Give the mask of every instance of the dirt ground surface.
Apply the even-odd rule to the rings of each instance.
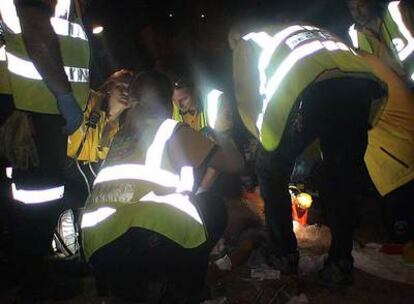
[[[296,276],[282,276],[278,279],[259,281],[252,278],[250,268],[246,263],[231,271],[220,271],[214,266],[210,267],[208,281],[212,294],[216,301],[207,303],[251,304],[308,303],[333,303],[337,304],[346,303],[370,304],[377,303],[414,303],[414,285],[396,282],[378,277],[357,269],[355,273],[355,285],[351,287],[340,287],[330,288],[323,286],[318,282],[315,269],[317,263],[321,261],[320,255],[325,251],[328,243],[326,229],[317,228],[321,231],[316,238],[308,238],[307,232],[299,232],[302,257],[307,257],[301,261],[301,274]],[[48,301],[44,303],[59,303],[63,304],[76,303],[86,304],[91,303],[126,303],[97,297],[93,276],[90,273],[78,278],[71,275],[76,272],[72,266],[63,264],[56,268],[60,280],[78,286],[78,295],[69,300],[59,301]],[[0,297],[0,303],[14,303],[14,296],[18,287],[12,287],[4,289],[4,284]],[[406,266],[411,268],[414,273],[414,266]],[[6,274],[2,273],[3,280]]]
[[[355,270],[355,285],[351,287],[343,287],[329,288],[321,285],[317,279],[317,270],[323,262],[323,255],[329,246],[330,236],[328,227],[313,225],[305,229],[300,227],[296,231],[299,242],[301,258],[300,265],[300,274],[296,276],[284,276],[271,280],[258,281],[252,277],[251,260],[245,261],[231,271],[219,271],[215,265],[211,265],[207,281],[212,296],[215,301],[204,302],[210,304],[279,304],[283,303],[296,304],[314,303],[327,304],[355,303],[360,304],[387,303],[405,303],[410,304],[414,303],[414,265],[405,264],[400,261],[398,257],[389,258],[382,254],[378,260],[378,250],[356,247],[354,257],[358,257],[355,261],[355,265],[360,268]],[[102,299],[97,296],[94,279],[91,273],[82,269],[83,275],[80,275],[73,263],[60,261],[55,263],[56,282],[62,285],[75,286],[78,292],[70,300],[56,301],[45,301],[44,303],[59,303],[64,304],[75,303],[86,304],[91,303],[95,304],[126,303],[112,299]],[[364,229],[359,229],[356,234],[357,244],[365,244],[372,242],[380,243],[382,237],[376,224],[378,215],[369,208],[369,202],[366,209],[361,209]],[[15,283],[13,273],[2,259],[0,247],[0,303],[16,303],[15,298],[18,288]],[[235,224],[227,233],[236,234],[238,229]],[[240,212],[238,216],[248,218],[248,212]],[[230,222],[238,223],[238,219],[233,218]],[[399,283],[394,280],[402,278]],[[389,266],[383,270],[381,266]]]

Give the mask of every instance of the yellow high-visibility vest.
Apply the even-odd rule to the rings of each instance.
[[[200,93],[201,104],[200,105],[200,112],[197,117],[198,121],[192,126],[195,130],[199,131],[206,127],[211,127],[209,128],[215,129],[218,118],[223,102],[223,97],[222,99],[223,92],[219,90],[215,89],[204,88]],[[172,118],[177,121],[181,122],[185,122],[183,116],[180,112],[179,108],[173,102],[173,113]]]
[[[326,31],[310,25],[293,25],[266,28],[261,31],[249,33],[239,40],[234,52],[234,71],[236,96],[241,117],[248,130],[259,139],[266,150],[273,151],[277,149],[284,131],[290,112],[297,100],[306,88],[316,82],[332,78],[351,77],[368,78],[382,84],[360,57],[353,52],[350,48],[334,35]],[[246,71],[250,71],[251,84],[246,89]],[[375,119],[375,114],[370,116]],[[382,102],[377,106],[383,106]]]
[[[0,94],[12,94],[11,90],[8,72],[7,68],[6,53],[5,47],[4,45],[0,47]]]
[[[396,63],[400,65],[405,71],[409,78],[414,81],[414,35],[412,26],[409,22],[409,13],[404,5],[401,1],[391,1],[387,6],[387,8],[381,22],[380,33],[387,46],[394,58]],[[365,51],[371,54],[374,54],[374,47],[367,36],[363,31],[359,31],[354,23],[349,29],[349,35],[355,49]]]
[[[6,45],[6,53],[7,65],[14,102],[17,109],[27,111],[51,114],[59,114],[55,98],[46,86],[41,76],[27,54],[26,48],[22,36],[22,31],[19,18],[13,0],[0,0],[0,10],[3,20],[1,25],[4,31],[4,38]],[[65,72],[70,83],[75,97],[83,110],[87,102],[89,91],[89,60],[90,54],[88,40],[80,22],[72,12],[71,4],[74,2],[70,0],[58,0],[56,6],[55,12],[50,21],[53,28],[58,37]]]
[[[133,227],[139,227],[156,232],[172,240],[184,248],[194,248],[205,242],[206,235],[202,218],[197,209],[192,203],[189,196],[194,184],[193,168],[185,166],[178,170],[173,168],[165,148],[168,141],[180,125],[177,121],[169,119],[147,121],[147,126],[140,135],[138,139],[116,137],[106,160],[95,181],[93,190],[87,201],[81,220],[83,246],[85,254],[88,259],[99,249],[119,237]]]

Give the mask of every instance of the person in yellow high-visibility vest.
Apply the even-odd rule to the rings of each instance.
[[[401,77],[407,81],[412,87],[414,82],[414,7],[407,1],[390,1],[383,5],[373,0],[347,0],[347,4],[350,12],[355,22],[349,29],[349,35],[353,45],[356,50],[367,52],[378,57],[382,60]]]
[[[94,180],[101,164],[105,160],[109,150],[112,140],[119,130],[121,126],[121,121],[126,117],[126,112],[131,106],[128,99],[128,89],[130,81],[133,79],[133,72],[126,70],[121,70],[112,74],[97,91],[91,91],[87,107],[84,113],[84,118],[81,127],[68,137],[67,162],[65,169],[65,175],[69,197],[68,201],[71,208],[83,207]]]
[[[75,131],[82,123],[83,113],[89,94],[89,59],[90,53],[88,39],[82,25],[80,0],[0,0],[1,21],[0,25],[5,44],[8,77],[16,111],[2,124],[2,141],[0,149],[12,163],[13,171],[11,192],[14,200],[13,207],[13,219],[15,250],[14,256],[20,269],[22,287],[21,296],[29,298],[22,301],[36,301],[51,294],[55,289],[48,275],[46,257],[49,253],[55,226],[63,206],[65,189],[63,173],[67,144],[67,136]]]
[[[233,120],[232,113],[229,101],[223,92],[217,89],[201,86],[197,86],[189,77],[178,77],[173,81],[174,87],[173,100],[173,116],[172,118],[178,121],[187,123],[191,127],[196,130],[201,131],[206,128],[223,132],[229,131],[233,126]]]
[[[128,111],[125,123],[114,139],[107,157],[95,181],[81,218],[83,249],[86,259],[94,266],[100,294],[108,290],[114,295],[136,301],[158,303],[159,298],[168,303],[199,303],[208,263],[208,254],[223,232],[226,220],[224,207],[221,200],[208,192],[197,193],[200,182],[195,179],[196,171],[209,167],[221,172],[237,173],[241,171],[243,164],[242,157],[231,142],[218,140],[218,145],[185,124],[170,119],[172,86],[168,78],[159,72],[147,71],[137,75],[130,85],[129,98],[133,107]]]
[[[292,225],[292,211],[288,185],[295,160],[307,146],[316,139],[320,140],[326,171],[327,187],[323,193],[327,207],[327,218],[332,235],[328,258],[319,274],[322,281],[328,284],[353,284],[353,260],[352,256],[355,192],[357,188],[356,173],[362,162],[367,143],[368,126],[374,124],[383,106],[387,86],[374,75],[368,65],[334,34],[309,24],[295,23],[290,24],[254,25],[245,22],[237,25],[229,32],[229,41],[233,51],[233,71],[235,91],[239,112],[247,129],[261,141],[261,148],[257,161],[257,172],[261,191],[265,204],[265,216],[271,250],[268,255],[269,263],[286,274],[297,273],[299,256],[296,239]]]

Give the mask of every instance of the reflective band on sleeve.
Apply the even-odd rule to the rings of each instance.
[[[8,69],[10,72],[25,78],[37,80],[42,80],[42,76],[41,76],[32,62],[27,60],[22,59],[8,52],[7,54]],[[69,82],[82,83],[87,83],[89,80],[89,70],[85,68],[70,67],[66,66],[64,68],[69,81]]]
[[[6,54],[5,47],[4,44],[1,48],[0,46],[0,61],[4,61],[2,62],[6,61]]]
[[[6,176],[8,179],[12,179],[13,173],[13,168],[11,167],[7,167],[6,170]]]
[[[169,205],[184,212],[185,213],[190,216],[199,223],[203,224],[202,220],[197,210],[194,205],[190,201],[188,196],[178,193],[174,193],[169,195],[159,196],[153,193],[155,192],[151,192],[146,195],[139,200],[145,203],[145,201],[152,202],[168,204]]]
[[[355,28],[355,24],[354,24],[352,25],[351,25],[348,31],[348,33],[351,39],[353,46],[355,49],[359,49],[359,45],[358,36],[357,30]]]
[[[12,182],[12,190],[13,198],[18,201],[22,202],[25,204],[38,204],[60,199],[64,196],[64,186],[62,186],[41,190],[25,190],[21,189],[17,190],[16,185]]]
[[[116,212],[116,209],[108,207],[103,207],[91,212],[86,212],[82,214],[81,225],[81,229],[85,228],[92,227],[96,226],[97,224],[103,221]]]
[[[394,1],[389,3],[388,8],[391,17],[398,27],[399,31],[403,35],[407,42],[407,46],[406,46],[401,50],[397,50],[398,54],[400,60],[403,61],[414,51],[414,39],[411,34],[411,33],[404,22],[403,19],[401,12],[399,7],[400,1]]]
[[[207,105],[208,123],[210,127],[214,129],[215,127],[216,122],[220,105],[219,103],[220,97],[220,96],[224,93],[218,90],[214,89],[210,91],[207,97]]]

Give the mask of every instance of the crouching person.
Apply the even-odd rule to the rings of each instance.
[[[209,252],[223,232],[226,222],[226,214],[222,201],[208,192],[195,195],[198,186],[194,179],[194,171],[208,167],[224,172],[235,173],[241,170],[243,164],[241,156],[232,144],[218,146],[186,125],[170,119],[172,86],[168,78],[157,72],[150,71],[137,75],[130,85],[129,96],[133,106],[128,114],[124,125],[114,139],[107,158],[96,179],[81,219],[84,253],[87,260],[94,266],[99,292],[109,291],[111,295],[137,301],[145,301],[151,303],[199,303],[207,267]]]

